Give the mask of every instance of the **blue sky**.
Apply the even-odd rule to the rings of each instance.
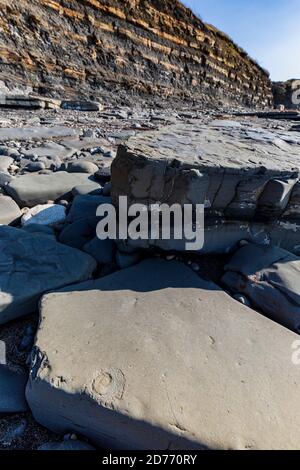
[[[183,0],[183,2],[201,16],[204,21],[212,24],[227,33],[255,59],[269,71],[273,80],[286,80],[292,78],[300,78],[300,0]]]

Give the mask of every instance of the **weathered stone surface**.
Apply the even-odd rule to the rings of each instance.
[[[0,324],[35,311],[40,297],[44,292],[89,279],[96,266],[96,262],[88,255],[56,242],[49,237],[31,234],[23,230],[2,226],[0,230]]]
[[[205,447],[220,449],[295,449],[299,447],[299,407],[300,371],[291,361],[291,346],[297,335],[233,300],[213,284],[204,281],[181,263],[149,260],[136,266],[95,281],[44,296],[41,305],[41,320],[34,350],[26,396],[35,417],[42,424],[57,432],[80,432],[96,444],[108,448],[135,449],[188,449]]]
[[[0,413],[15,413],[27,411],[28,407],[25,397],[25,391],[26,383],[28,379],[28,374],[22,371],[16,371],[12,370],[5,365],[0,365]]]
[[[23,140],[31,140],[29,139],[37,140],[50,138],[57,137],[64,137],[78,135],[78,131],[75,129],[62,126],[47,127],[34,127],[12,128],[0,128],[0,141]]]
[[[33,207],[37,205],[47,203],[49,200],[54,201],[65,196],[76,186],[83,184],[94,184],[94,182],[88,174],[70,173],[62,171],[48,174],[26,174],[14,179],[13,181],[6,186],[6,192],[22,207]]]
[[[295,331],[300,333],[300,258],[282,249],[272,246],[261,246],[250,244],[239,249],[225,268],[226,272],[222,279],[225,285],[233,291],[245,294],[251,301],[254,306],[266,313],[269,317]]]
[[[228,251],[236,241],[246,238],[254,241],[251,235],[252,229],[261,224],[266,235],[271,239],[281,223],[281,228],[289,228],[289,221],[297,224],[293,227],[297,233],[300,225],[298,202],[298,190],[300,167],[300,138],[293,139],[286,132],[274,131],[256,127],[248,121],[244,124],[236,121],[217,120],[209,123],[178,124],[166,127],[159,131],[149,131],[131,139],[125,144],[120,146],[116,158],[112,164],[112,199],[117,207],[119,196],[128,196],[128,204],[141,203],[149,205],[155,203],[201,204],[205,204],[205,244],[202,252],[218,251]],[[152,240],[131,243],[136,246],[157,246],[177,250],[180,245],[178,241]],[[184,240],[179,251],[183,249]]]
[[[11,224],[18,221],[20,218],[22,214],[19,207],[11,197],[0,194],[0,224],[7,225]]]
[[[117,204],[118,195],[127,195],[130,203],[136,202],[147,203],[156,202],[206,204],[207,211],[219,214],[223,212],[234,203],[239,207],[240,216],[249,219],[249,204],[254,213],[265,186],[270,180],[278,180],[278,184],[289,179],[288,195],[299,177],[300,168],[299,164],[300,150],[299,144],[288,144],[288,136],[249,126],[221,125],[214,121],[210,125],[196,124],[182,124],[166,127],[159,131],[150,131],[129,139],[126,145],[121,145],[112,166],[112,197]],[[278,197],[280,206],[280,196],[275,193],[274,197]],[[281,212],[286,208],[282,203]]]

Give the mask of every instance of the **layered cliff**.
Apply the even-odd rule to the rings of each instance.
[[[272,103],[271,83],[267,73],[225,35],[213,27],[204,23],[189,10],[176,0],[0,0],[0,78],[7,86],[31,86],[36,92],[54,95],[98,95],[105,90],[112,91],[122,88],[132,93],[200,99],[234,101],[251,106],[267,106]]]

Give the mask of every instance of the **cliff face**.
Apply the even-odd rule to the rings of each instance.
[[[271,83],[267,74],[225,35],[211,26],[205,24],[179,2],[174,0],[0,0],[0,78],[6,85],[31,86],[38,93],[88,96],[100,94],[101,90],[116,90],[124,87],[134,93],[146,93],[183,98],[210,99],[232,100],[247,105],[267,106],[272,102]]]

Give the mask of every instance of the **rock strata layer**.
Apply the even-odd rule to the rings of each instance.
[[[1,32],[0,49],[1,79],[6,85],[30,87],[37,93],[50,93],[65,96],[90,96],[91,91],[99,95],[99,90],[115,90],[121,88],[133,93],[153,94],[167,97],[171,96],[186,97],[194,99],[238,101],[244,105],[263,106],[270,105],[273,99],[269,75],[227,36],[212,26],[205,24],[177,0],[160,0],[155,2],[144,0],[126,0],[121,2],[116,0],[0,0],[0,24]]]

